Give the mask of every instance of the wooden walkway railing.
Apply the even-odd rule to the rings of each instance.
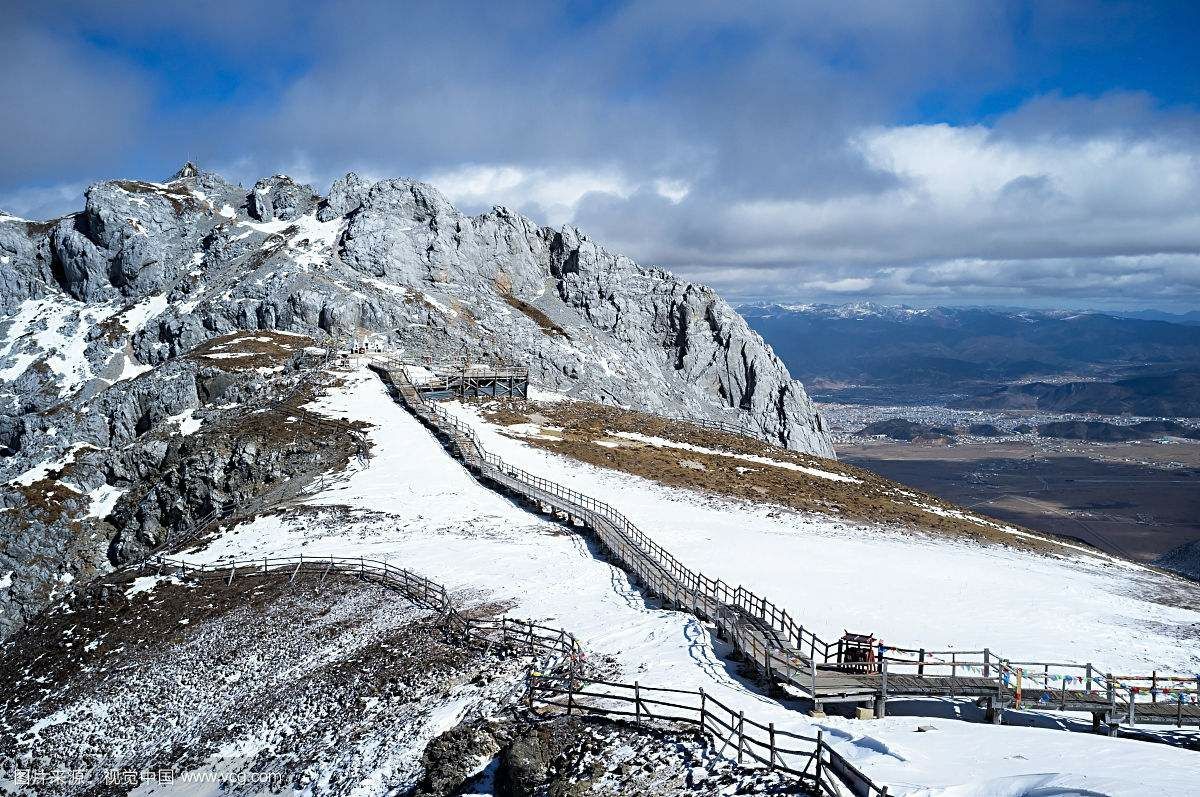
[[[534,676],[530,681],[528,696],[530,708],[546,707],[572,714],[622,718],[640,724],[653,720],[693,726],[720,744],[719,752],[736,758],[739,764],[750,762],[794,776],[812,787],[820,794],[839,795],[847,793],[863,797],[886,796],[889,790],[876,784],[825,742],[823,731],[818,730],[814,737],[775,728],[774,723],[763,724],[731,708],[705,692],[619,683],[601,680],[568,679]]]
[[[426,577],[384,561],[359,557],[270,557],[195,564],[183,559],[158,556],[143,566],[194,576],[218,578],[232,584],[237,579],[271,575],[295,580],[303,575],[319,577],[322,583],[331,573],[350,575],[394,589],[416,605],[436,611],[447,631],[469,643],[539,659],[538,671],[531,667],[527,679],[524,700],[531,710],[565,710],[567,714],[632,718],[638,725],[654,720],[695,726],[717,743],[722,754],[732,747],[740,764],[748,760],[794,776],[826,797],[842,797],[847,793],[861,797],[887,797],[887,788],[878,786],[826,743],[820,730],[814,738],[774,728],[774,723],[761,724],[704,693],[620,683],[585,678],[585,656],[577,638],[565,631],[510,617],[480,618],[464,616],[456,607],[446,588]],[[632,705],[632,709],[622,710],[621,705]]]
[[[302,575],[317,576],[323,582],[331,574],[351,575],[386,586],[399,592],[414,604],[437,612],[448,631],[479,643],[519,651],[525,655],[550,657],[556,662],[551,669],[563,675],[580,673],[583,659],[582,648],[574,637],[565,631],[510,617],[494,618],[465,617],[455,606],[445,587],[423,576],[384,561],[360,557],[268,557],[260,559],[225,560],[213,563],[195,564],[183,559],[158,556],[144,563],[146,567],[174,570],[183,575],[218,577],[231,584],[235,579],[267,575],[287,576],[292,582]]]
[[[1091,711],[1098,729],[1102,718],[1112,733],[1120,723],[1200,724],[1200,675],[1195,680],[1197,690],[1181,685],[1189,676],[1143,676],[1118,678],[1093,665],[1015,664],[991,651],[932,651],[879,645],[874,665],[867,667],[846,661],[841,641],[825,641],[777,605],[751,591],[689,569],[611,505],[513,465],[485,450],[473,428],[422,396],[408,378],[404,362],[384,356],[370,367],[380,374],[398,400],[439,435],[477,476],[567,519],[590,528],[605,548],[650,594],[714,623],[719,634],[730,641],[738,653],[761,671],[764,679],[784,681],[820,706],[824,702],[875,700],[880,715],[889,696],[962,696],[986,699],[997,723],[1005,706]],[[1025,699],[1025,672],[1041,669],[1045,684],[1076,684],[1076,674],[1062,668],[1081,668],[1093,676],[1086,689],[1068,690],[1068,699],[1046,700],[1040,692],[1035,705]],[[1164,685],[1169,677],[1179,679],[1171,693],[1175,699],[1174,709],[1156,701],[1165,686],[1149,693],[1135,685],[1153,677]]]

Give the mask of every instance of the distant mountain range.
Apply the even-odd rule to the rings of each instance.
[[[826,398],[859,401],[928,400],[932,402],[964,402],[968,406],[1148,415],[1200,415],[1195,389],[1200,381],[1200,328],[1187,313],[1178,322],[1086,312],[937,307],[924,309],[866,303],[842,305],[812,304],[752,304],[739,307],[749,324],[771,344],[790,370],[815,393]]]
[[[872,423],[859,430],[858,435],[884,437],[907,442],[951,442],[958,436],[964,434],[976,437],[996,437],[1008,434],[1027,434],[1035,432],[1039,437],[1102,442],[1119,442],[1170,437],[1200,439],[1200,429],[1171,421],[1144,421],[1129,425],[1114,424],[1101,421],[1058,421],[1039,424],[1035,427],[1023,424],[1006,431],[991,424],[972,424],[964,428],[941,427],[915,422],[901,418],[890,418]]]
[[[1189,325],[1200,325],[1200,311],[1191,311],[1184,313],[1171,313],[1154,310],[1114,312],[1110,314],[1119,317],[1146,320],[1154,320]]]

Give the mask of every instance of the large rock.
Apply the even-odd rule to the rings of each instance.
[[[466,354],[527,362],[544,388],[673,415],[720,420],[794,449],[833,457],[833,448],[811,401],[775,355],[731,307],[707,287],[686,282],[605,249],[575,228],[548,229],[502,207],[473,218],[460,213],[432,186],[408,180],[365,181],[352,174],[336,182],[325,200],[283,175],[260,180],[250,194],[188,164],[170,184],[115,180],[89,188],[84,211],[46,226],[0,223],[0,248],[14,253],[0,267],[0,280],[20,296],[32,296],[50,273],[66,295],[92,306],[134,303],[161,295],[168,304],[152,324],[133,330],[128,343],[138,360],[151,364],[182,354],[209,337],[241,328],[274,328],[341,338],[373,332],[406,349],[437,355]],[[92,374],[99,374],[114,355],[95,350],[88,355]]]
[[[687,283],[662,270],[644,267],[593,242],[575,228],[544,229],[502,207],[476,217],[463,216],[433,187],[410,181],[383,181],[368,188],[352,174],[336,185],[320,216],[334,222],[334,210],[346,210],[340,253],[342,262],[369,278],[409,288],[416,303],[441,312],[418,313],[420,330],[391,336],[418,349],[497,356],[529,363],[546,387],[668,414],[692,416],[731,423],[794,449],[834,457],[829,437],[809,398],[766,344],[727,303],[705,286]],[[359,314],[359,323],[376,329],[394,318],[385,309],[372,305]],[[334,321],[353,323],[342,314]]]

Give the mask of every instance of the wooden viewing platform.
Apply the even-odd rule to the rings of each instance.
[[[475,362],[466,358],[456,361],[436,364],[427,358],[420,361],[395,361],[398,367],[414,366],[429,372],[429,378],[412,383],[422,397],[433,400],[453,398],[475,398],[486,397],[516,399],[528,399],[529,371],[527,367],[493,362]]]
[[[476,477],[546,513],[590,530],[620,565],[654,598],[713,623],[719,636],[729,641],[738,656],[759,673],[763,683],[778,683],[789,693],[810,700],[818,713],[828,703],[873,704],[877,716],[884,716],[888,699],[931,697],[970,698],[986,705],[991,721],[999,723],[1005,708],[1090,712],[1095,728],[1114,733],[1120,724],[1200,725],[1200,676],[1113,676],[1092,665],[1012,662],[986,649],[979,651],[933,651],[882,646],[873,647],[868,661],[854,660],[848,640],[823,641],[776,605],[750,591],[690,570],[610,505],[516,467],[485,450],[470,427],[429,400],[438,394],[411,383],[402,361],[382,358],[371,366],[382,377],[400,403],[438,434]]]

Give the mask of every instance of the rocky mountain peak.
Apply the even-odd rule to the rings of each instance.
[[[125,340],[137,362],[150,366],[185,353],[211,337],[240,329],[276,329],[334,339],[368,335],[409,351],[435,354],[465,351],[528,363],[547,389],[668,413],[724,420],[787,446],[829,456],[833,451],[807,396],[757,334],[713,291],[608,250],[571,225],[550,229],[502,206],[476,217],[461,213],[433,186],[406,178],[371,182],[351,173],[335,182],[326,197],[282,174],[260,179],[249,192],[188,162],[167,184],[123,179],[91,186],[82,212],[44,224],[0,222],[3,283],[14,287],[4,309],[11,317],[25,301],[81,302],[92,315],[150,303],[162,309]],[[85,359],[93,382],[113,352],[94,345]],[[8,358],[29,346],[29,331],[9,323]]]
[[[41,223],[0,215],[0,480],[7,485],[0,502],[0,571],[22,571],[21,584],[0,594],[0,638],[56,594],[63,572],[82,577],[195,531],[208,515],[282,486],[303,484],[330,461],[349,456],[346,435],[254,421],[267,406],[278,407],[298,386],[317,352],[363,340],[413,356],[494,358],[529,365],[532,383],[541,390],[668,415],[722,422],[793,449],[832,457],[833,449],[813,405],[773,352],[715,292],[610,251],[574,227],[548,228],[502,206],[474,217],[460,212],[433,186],[414,180],[369,181],[351,173],[335,182],[326,197],[282,174],[258,180],[250,190],[188,163],[168,183],[118,179],[92,185],[79,212]]]
[[[191,161],[187,161],[171,178],[172,181],[188,178],[193,178],[197,176],[199,172],[198,168]]]

